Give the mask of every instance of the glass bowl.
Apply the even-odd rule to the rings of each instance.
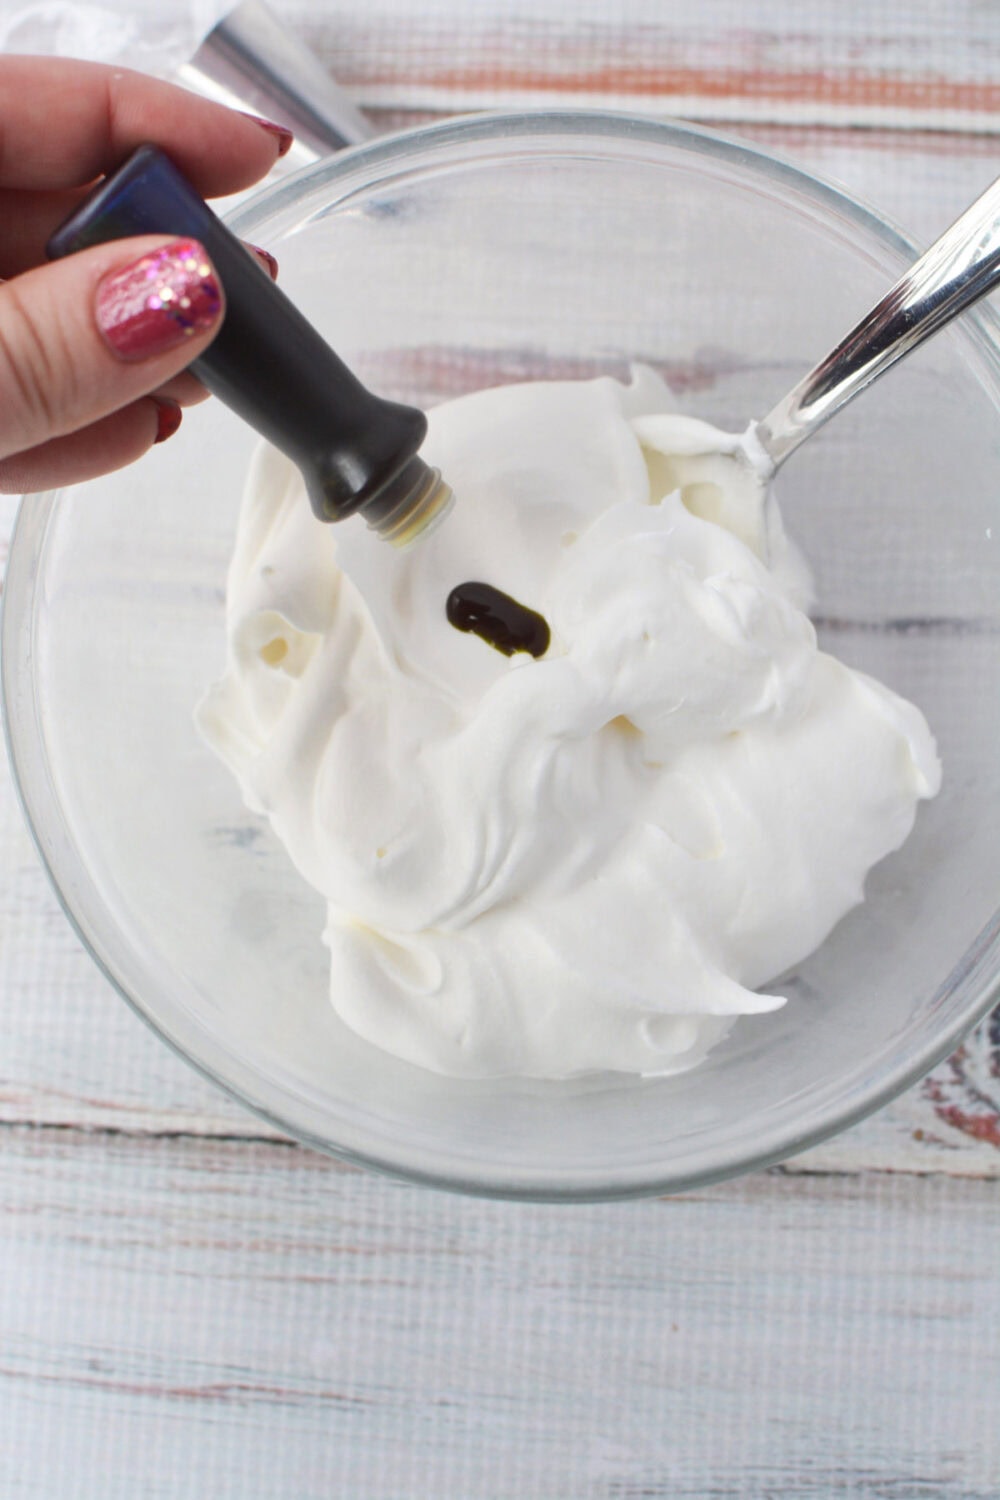
[[[682,1189],[776,1161],[861,1118],[931,1068],[984,1012],[997,989],[1000,876],[1000,373],[996,324],[987,312],[943,333],[812,440],[782,471],[779,490],[787,523],[816,568],[819,636],[831,650],[916,701],[937,735],[945,769],[944,791],[921,810],[910,842],[871,874],[866,901],[779,987],[790,999],[780,1012],[741,1020],[700,1069],[661,1081],[609,1075],[568,1083],[450,1081],[392,1059],[346,1030],[329,1005],[322,901],[302,882],[264,822],[245,811],[233,780],[196,736],[191,710],[224,663],[223,586],[253,434],[216,402],[189,414],[178,437],[120,475],[23,502],[10,559],[3,629],[4,688],[11,759],[34,836],[67,912],[98,963],[136,1010],[183,1056],[262,1115],[306,1143],[416,1180],[479,1193],[545,1199],[605,1198]],[[522,378],[626,374],[633,358],[664,372],[681,409],[734,429],[766,409],[853,323],[912,256],[909,245],[875,215],[808,175],[706,132],[611,114],[491,115],[424,128],[349,151],[266,190],[232,216],[235,232],[278,253],[283,285],[360,375],[383,394],[428,405],[461,391]]]

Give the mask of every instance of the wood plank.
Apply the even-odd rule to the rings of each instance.
[[[775,0],[766,7],[743,7],[734,0],[703,0],[696,6],[665,6],[657,0],[622,0],[613,7],[600,0],[540,0],[513,13],[500,14],[494,5],[441,0],[417,8],[410,0],[377,0],[360,8],[346,0],[329,0],[318,16],[315,0],[293,0],[282,10],[363,106],[448,109],[557,106],[620,108],[692,119],[862,125],[996,133],[1000,102],[1000,13],[973,0],[961,0],[948,11],[947,26],[934,0],[914,0],[885,12],[858,0],[820,7]]]
[[[797,1174],[773,1173],[668,1202],[563,1210],[455,1200],[345,1169],[304,1151],[246,1140],[265,1129],[185,1068],[123,1007],[77,945],[42,877],[0,768],[0,1491],[5,1500],[190,1500],[190,1496],[474,1500],[639,1500],[640,1495],[685,1500],[996,1500],[1000,1470],[1000,1367],[996,1350],[998,1197],[1000,1175],[1000,1022],[888,1111],[794,1163]],[[541,0],[507,13],[491,0],[274,0],[365,103],[390,111],[580,102],[723,122],[845,184],[927,239],[995,175],[1000,14],[971,0],[945,11],[925,0],[874,8],[856,0],[818,7],[716,0],[669,8],[657,0]],[[9,528],[10,502],[0,497],[0,558]],[[149,1139],[180,1130],[205,1139]]]
[[[1000,1465],[1000,1353],[989,1333],[1000,1311],[995,1255],[1000,1206],[995,1185],[934,1179],[795,1180],[771,1174],[675,1200],[568,1210],[459,1200],[338,1168],[304,1152],[269,1146],[119,1141],[4,1131],[0,1170],[0,1491],[7,1500],[188,1500],[192,1497],[400,1500],[450,1496],[702,1500],[829,1500],[835,1496],[994,1500]]]

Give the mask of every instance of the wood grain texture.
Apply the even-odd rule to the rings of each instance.
[[[674,1200],[567,1210],[456,1200],[347,1169],[286,1144],[184,1066],[124,1007],[81,950],[45,881],[0,766],[0,1500],[360,1500],[779,1500],[995,1500],[1000,1491],[1000,1372],[996,1344],[1000,1150],[1000,1019],[981,1027],[948,1063],[878,1116],[777,1171]],[[977,1],[887,0],[805,6],[787,1],[538,0],[517,6],[482,0],[272,0],[385,129],[457,108],[583,103],[714,122],[837,181],[923,240],[936,233],[996,175],[1000,124],[1000,10]],[[5,553],[14,504],[0,496],[0,561]]]
[[[738,0],[703,0],[697,5],[667,5],[658,0],[574,0],[540,0],[516,8],[457,0],[435,0],[418,7],[409,0],[371,0],[362,8],[346,0],[327,0],[319,13],[314,0],[293,0],[282,8],[364,106],[459,109],[499,106],[572,106],[622,108],[699,120],[770,121],[995,133],[1000,109],[1000,18],[995,7],[962,0],[945,15],[932,0],[873,6],[860,0],[820,6],[781,0],[749,6]]]
[[[986,1313],[996,1299],[995,1185],[894,1178],[816,1182],[770,1175],[675,1200],[568,1210],[462,1201],[338,1168],[304,1152],[272,1146],[40,1137],[31,1131],[4,1131],[0,1162],[0,1492],[6,1500],[191,1500],[191,1496],[367,1500],[598,1500],[765,1500],[832,1500],[845,1496],[887,1500],[995,1500],[1000,1463],[1000,1358]]]

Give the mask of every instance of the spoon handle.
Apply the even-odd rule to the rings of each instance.
[[[315,55],[281,17],[260,0],[239,0],[207,35],[191,59],[178,68],[179,79],[186,87],[229,106],[280,121],[292,129],[296,140],[279,170],[293,169],[370,138],[374,132]]]
[[[999,178],[909,269],[829,355],[814,367],[753,429],[775,468],[808,436],[895,363],[995,286],[1000,278],[1000,182]]]

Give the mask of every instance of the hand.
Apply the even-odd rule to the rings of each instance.
[[[100,176],[115,167],[141,142],[162,146],[203,196],[236,192],[263,177],[292,141],[289,131],[207,102],[179,88],[121,69],[47,58],[1,57],[0,62],[0,491],[17,493],[70,483],[122,467],[177,429],[183,407],[204,397],[205,391],[185,367],[202,353],[219,329],[224,308],[221,287],[200,245],[151,235],[97,246],[49,265],[45,259],[45,241]]]

